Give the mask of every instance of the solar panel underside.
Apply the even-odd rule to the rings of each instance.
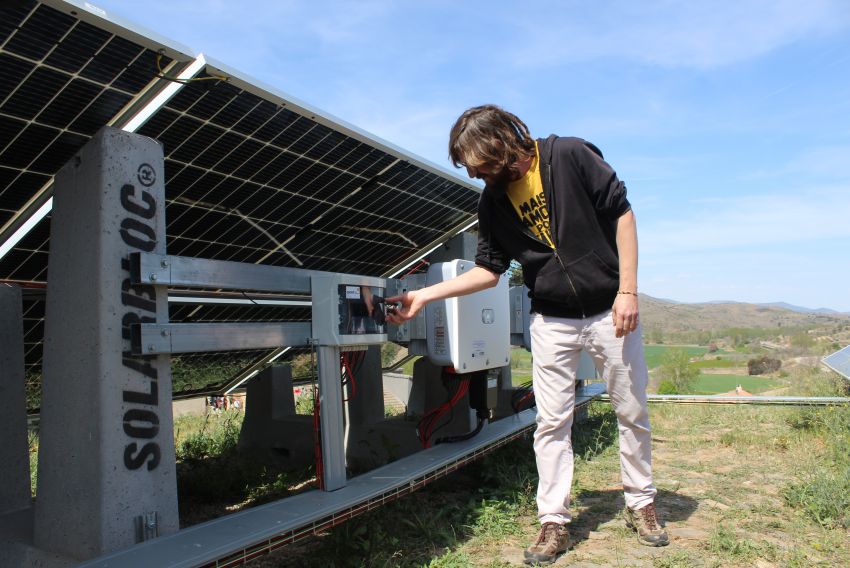
[[[403,154],[243,81],[208,80],[205,71],[198,81],[188,83],[138,131],[162,142],[165,149],[167,242],[168,254],[368,275],[382,275],[474,216],[478,194],[471,186],[423,167]],[[55,173],[100,128],[114,119],[171,61],[164,57],[157,65],[157,52],[111,31],[114,27],[92,24],[38,2],[28,0],[0,8],[0,142],[0,227],[8,223],[52,178]],[[51,218],[48,214],[0,262],[0,280],[45,283]],[[309,319],[309,309],[276,306],[171,305],[170,321],[296,321]],[[24,304],[26,358],[28,383],[40,374],[44,301],[29,295]],[[182,361],[227,362],[257,356],[257,352],[183,357],[175,362],[175,377]]]
[[[850,345],[824,358],[823,362],[850,381]]]
[[[139,131],[164,143],[166,160],[167,229],[169,254],[369,275],[381,275],[464,220],[472,219],[479,194],[473,190],[287,108],[286,102],[263,97],[223,81],[200,81],[187,85]]]
[[[108,123],[159,74],[156,51],[34,0],[4,3],[0,10],[0,109],[0,228],[9,223],[18,212],[51,181],[52,177],[100,128]],[[48,215],[0,261],[0,279],[39,282],[46,281],[50,219]],[[24,303],[24,327],[28,385],[39,378],[43,334],[44,302],[37,296],[26,296]],[[167,66],[172,60],[160,56],[159,66]]]

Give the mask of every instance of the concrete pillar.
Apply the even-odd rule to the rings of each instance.
[[[29,453],[27,434],[22,305],[22,296],[19,288],[0,284],[0,400],[3,404],[3,410],[0,414],[0,515],[12,511],[29,508],[31,501]]]
[[[132,252],[166,253],[163,148],[153,139],[107,127],[99,131],[56,176],[51,228],[43,371],[43,393],[34,539],[38,547],[84,559],[120,549],[160,534],[179,530],[173,433],[170,357],[166,356],[131,357],[130,325],[137,323],[168,323],[167,289],[163,286],[131,285],[128,257]]]
[[[372,345],[364,352],[352,352],[347,355],[353,358],[361,358],[356,370],[351,369],[355,376],[356,392],[352,395],[350,384],[345,395],[348,401],[349,432],[359,431],[368,426],[384,420],[384,410],[383,383],[381,361],[381,347],[377,345]]]
[[[433,251],[428,257],[429,263],[448,262],[457,259],[474,260],[477,247],[477,236],[470,233],[464,232],[456,235],[448,241]]]
[[[238,445],[240,449],[251,450],[272,450],[287,437],[281,426],[282,421],[295,415],[295,405],[290,365],[274,365],[264,369],[247,382],[245,416],[241,427]],[[306,448],[312,451],[312,439]]]
[[[313,422],[313,416],[296,415],[293,389],[291,367],[287,364],[269,366],[247,382],[245,417],[243,421],[238,444],[240,450],[251,453],[255,458],[272,463],[277,467],[286,468],[299,468],[315,462],[315,446]]]

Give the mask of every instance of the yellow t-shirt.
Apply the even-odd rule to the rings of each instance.
[[[509,183],[507,194],[522,222],[541,240],[553,248],[549,230],[549,215],[546,204],[540,172],[539,149],[535,145],[535,156],[529,169],[521,179]]]

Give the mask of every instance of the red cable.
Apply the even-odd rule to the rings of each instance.
[[[343,399],[344,402],[347,402],[354,398],[356,394],[356,381],[353,373],[351,369],[350,363],[347,355],[342,355],[343,363],[343,367],[345,371],[347,377],[350,382],[351,386],[351,396],[347,399]],[[343,380],[343,384],[347,383]]]
[[[424,449],[431,447],[430,440],[434,428],[441,418],[452,408],[453,408],[468,391],[469,378],[462,378],[457,389],[450,400],[442,404],[438,407],[428,412],[420,422],[419,435]],[[425,423],[424,427],[421,426]]]
[[[317,483],[318,490],[324,489],[323,470],[323,463],[321,443],[320,407],[320,402],[316,388],[313,392],[314,398],[313,425],[314,425],[314,441],[315,439],[314,454]]]
[[[421,266],[426,265],[430,265],[430,262],[424,259],[422,259],[418,264],[401,277],[402,279],[412,274],[420,268]]]
[[[45,282],[23,281],[19,280],[0,279],[0,284],[6,284],[28,289],[47,289],[47,283]]]

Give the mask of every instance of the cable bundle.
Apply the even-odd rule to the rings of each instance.
[[[516,414],[525,408],[529,408],[535,405],[535,397],[532,384],[532,381],[528,381],[515,389],[511,396],[511,406]]]
[[[342,382],[342,386],[351,385],[351,395],[343,402],[347,402],[354,398],[357,391],[356,387],[355,372],[361,369],[366,352],[364,351],[356,352],[344,352],[340,358]]]
[[[448,421],[435,428],[440,419],[458,403],[468,391],[469,385],[469,377],[462,377],[458,382],[457,388],[451,398],[438,407],[425,414],[418,424],[417,429],[417,433],[424,449],[431,447],[430,439],[435,432],[447,424],[451,421],[451,415]]]

